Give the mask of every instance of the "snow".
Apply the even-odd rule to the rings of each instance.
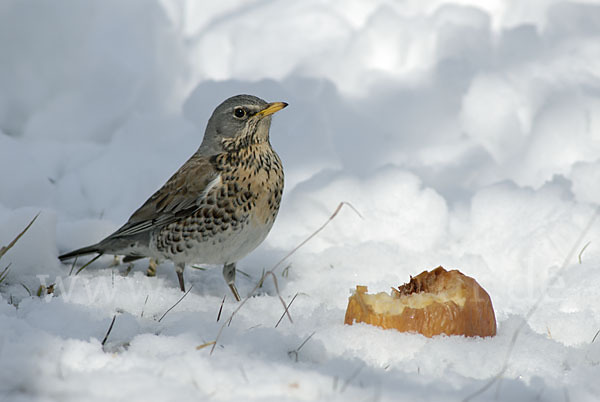
[[[365,400],[462,401],[500,375],[500,380],[472,400],[597,400],[600,369],[600,220],[594,220],[600,199],[600,5],[596,1],[390,0],[222,1],[213,3],[182,0],[102,2],[10,0],[0,3],[0,246],[6,245],[39,213],[32,227],[0,260],[0,272],[10,264],[7,277],[0,285],[0,399],[9,401]],[[164,316],[181,297],[172,265],[162,263],[155,278],[145,277],[146,261],[137,262],[131,271],[105,255],[77,276],[57,259],[59,253],[95,242],[119,227],[199,146],[209,114],[223,99],[241,92],[291,104],[272,119],[271,139],[285,166],[286,186],[279,216],[266,242],[239,263],[238,287],[243,296],[253,289],[261,275],[327,220],[341,201],[347,203],[323,231],[293,255],[276,271],[279,293],[289,304],[293,322],[281,317],[284,311],[270,277],[222,331],[213,354],[205,344],[212,341],[236,307],[219,269],[186,269],[191,292]],[[486,339],[439,336],[432,339],[358,324],[349,327],[342,323],[350,290],[360,283],[376,293],[404,283],[413,275],[440,265],[471,275],[491,294],[498,323],[498,336]],[[53,295],[37,290],[54,283]],[[114,316],[115,322],[105,344],[101,345]]]

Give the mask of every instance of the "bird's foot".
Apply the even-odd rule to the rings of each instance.
[[[241,299],[237,289],[234,283],[229,283],[231,284],[228,284],[237,302],[241,301]]]

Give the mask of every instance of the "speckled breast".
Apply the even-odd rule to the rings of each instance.
[[[153,248],[163,257],[175,262],[215,264],[223,264],[236,262],[254,249],[265,239],[273,224],[279,209],[284,183],[283,169],[279,157],[268,144],[253,144],[235,153],[225,153],[214,156],[211,160],[220,176],[220,180],[199,200],[199,208],[192,214],[166,226],[153,235]]]

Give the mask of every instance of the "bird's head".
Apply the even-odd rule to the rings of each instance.
[[[286,107],[288,103],[282,102],[268,103],[257,97],[249,95],[237,95],[226,100],[216,108],[208,122],[201,148],[212,151],[233,150],[252,144],[269,141],[269,131],[272,114]]]

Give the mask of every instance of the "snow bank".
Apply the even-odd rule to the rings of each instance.
[[[101,2],[10,0],[0,6],[0,246],[6,245],[40,212],[35,224],[0,261],[0,273],[10,263],[6,279],[0,285],[0,397],[14,401],[143,400],[398,400],[460,400],[484,386],[507,364],[502,380],[479,400],[595,400],[600,391],[596,378],[600,359],[599,228],[594,216],[600,199],[600,96],[600,7],[593,2],[549,1],[359,1],[247,2],[232,0],[212,4],[185,0]],[[286,186],[279,216],[265,243],[239,263],[238,288],[246,295],[265,271],[320,226],[343,200],[348,203],[321,233],[278,269],[278,288],[288,303],[294,321],[280,320],[283,311],[273,282],[269,278],[223,331],[212,357],[203,345],[214,340],[221,326],[236,307],[218,269],[186,269],[186,280],[194,289],[160,321],[181,296],[171,263],[160,264],[157,278],[145,277],[146,261],[127,268],[106,255],[76,276],[56,258],[59,253],[98,241],[118,227],[198,148],[208,116],[222,100],[240,92],[291,104],[273,119],[271,141],[285,165]],[[432,338],[342,323],[349,290],[360,284],[383,292],[436,265],[459,269],[476,278],[492,297],[498,320],[498,336],[492,339]],[[114,316],[116,321],[105,345],[101,343]],[[519,331],[511,356],[505,360],[515,332]],[[217,323],[223,294],[227,296]]]

